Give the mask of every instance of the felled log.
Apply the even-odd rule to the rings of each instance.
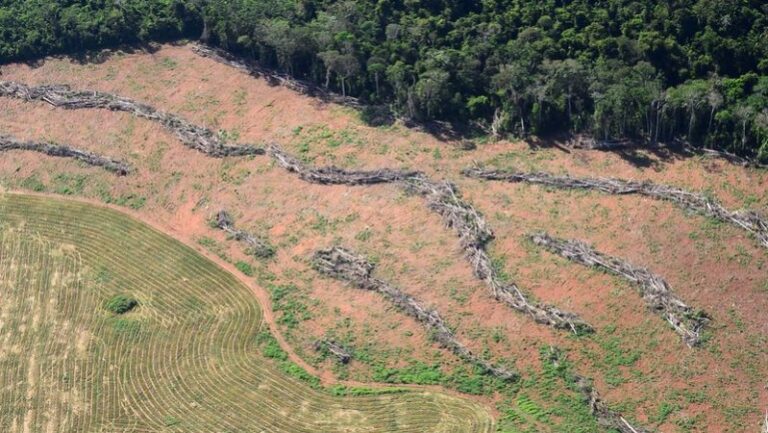
[[[254,62],[239,58],[221,49],[201,44],[194,44],[191,49],[195,54],[235,68],[257,78],[265,78],[268,82],[277,84],[302,94],[321,98],[321,99],[341,105],[357,108],[363,106],[358,99],[353,97],[339,95],[313,84],[309,82],[297,80],[286,74],[282,74],[263,67]]]
[[[321,351],[325,350],[336,358],[340,363],[345,364],[349,363],[352,357],[352,355],[346,348],[332,340],[318,340],[314,346],[316,351]]]
[[[207,128],[195,125],[175,115],[158,110],[153,107],[122,96],[96,91],[78,91],[72,90],[66,85],[29,86],[25,84],[11,81],[0,81],[0,96],[10,97],[28,101],[36,100],[45,102],[55,107],[67,109],[104,109],[127,112],[142,118],[157,122],[177,136],[183,144],[212,157],[241,156],[247,155],[264,154],[264,150],[250,145],[240,146],[229,145],[216,134]]]
[[[761,433],[768,433],[768,409],[765,414],[762,431]]]
[[[567,372],[568,376],[566,379],[573,384],[577,391],[581,393],[589,407],[592,414],[595,418],[600,426],[609,429],[614,429],[622,433],[652,433],[652,431],[644,428],[632,425],[619,413],[609,408],[593,385],[592,380],[578,374]],[[552,351],[549,360],[556,368],[561,361],[559,352]]]
[[[101,167],[120,176],[126,175],[133,170],[129,164],[90,152],[63,145],[48,143],[29,141],[21,141],[7,135],[0,135],[0,151],[16,150],[33,151],[56,157],[72,158],[83,162],[89,165]]]
[[[267,154],[275,160],[278,165],[287,170],[298,174],[301,179],[313,183],[328,185],[332,184],[351,185],[367,185],[385,183],[391,183],[402,180],[409,177],[420,175],[420,173],[415,171],[407,171],[387,169],[383,169],[368,171],[349,171],[333,167],[326,167],[316,168],[310,167],[303,163],[293,156],[285,152],[277,144],[270,144],[266,149]]]
[[[701,340],[701,332],[709,321],[708,316],[701,311],[697,311],[685,303],[672,292],[664,279],[644,268],[636,266],[621,259],[601,253],[585,243],[577,240],[566,240],[554,238],[545,233],[536,233],[529,236],[533,243],[577,263],[600,268],[622,277],[637,285],[642,296],[648,306],[663,317],[682,338],[689,347],[697,346]]]
[[[684,209],[734,225],[754,235],[763,247],[768,248],[768,217],[754,210],[749,210],[728,211],[717,199],[671,186],[644,181],[640,182],[609,178],[579,178],[568,176],[556,176],[548,173],[538,172],[529,173],[525,172],[490,170],[477,167],[462,171],[465,176],[489,180],[497,180],[511,182],[524,182],[564,189],[583,189],[594,190],[609,194],[636,194],[671,202]]]
[[[227,233],[234,239],[241,242],[247,246],[246,253],[254,256],[258,258],[268,258],[274,255],[275,251],[273,247],[267,242],[243,230],[235,228],[232,218],[225,210],[220,210],[216,216],[216,226]]]
[[[422,176],[407,178],[404,182],[406,190],[424,197],[427,201],[428,207],[441,216],[448,227],[453,229],[458,235],[467,260],[471,263],[475,276],[486,283],[495,299],[522,313],[529,315],[535,322],[561,329],[568,329],[577,334],[591,332],[592,328],[575,314],[561,310],[553,306],[532,301],[513,283],[502,282],[493,266],[486,250],[487,243],[495,236],[483,217],[476,209],[462,200],[455,186],[448,181],[436,182]]]
[[[363,257],[341,247],[333,247],[315,253],[312,260],[313,266],[317,271],[325,275],[348,282],[361,289],[375,291],[381,294],[398,308],[418,321],[426,328],[440,345],[450,350],[460,358],[480,367],[488,374],[506,381],[514,380],[518,377],[516,373],[504,367],[496,366],[471,352],[466,346],[459,341],[437,312],[422,305],[418,300],[395,287],[372,276],[374,266]]]

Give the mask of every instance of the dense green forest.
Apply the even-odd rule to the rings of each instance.
[[[520,136],[558,132],[586,132],[602,139],[628,138],[649,143],[683,140],[695,145],[727,150],[768,160],[768,3],[760,0],[225,0],[0,0],[0,58],[3,62],[127,43],[197,37],[288,73],[374,104],[389,106],[397,115],[419,121],[439,120],[478,125],[492,133]]]

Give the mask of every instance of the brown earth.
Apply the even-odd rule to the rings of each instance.
[[[580,373],[594,378],[605,399],[636,419],[657,426],[658,431],[757,432],[763,409],[768,406],[768,297],[767,252],[740,230],[687,214],[672,205],[639,197],[548,190],[535,186],[482,182],[461,177],[459,170],[477,161],[505,167],[649,180],[713,193],[731,207],[767,207],[766,172],[736,167],[722,161],[638,152],[621,154],[539,148],[516,142],[480,143],[477,151],[462,152],[451,143],[401,127],[373,128],[363,125],[352,110],[324,104],[195,55],[186,46],[166,46],[152,54],[115,55],[101,64],[80,64],[64,59],[49,60],[36,67],[14,65],[2,66],[3,78],[32,84],[59,83],[117,93],[147,102],[250,143],[276,141],[311,163],[364,168],[389,167],[416,168],[455,182],[467,200],[484,213],[497,234],[490,251],[520,288],[542,300],[577,313],[599,330],[594,337],[578,338],[543,327],[493,301],[461,255],[454,233],[416,197],[407,196],[394,186],[352,187],[310,185],[274,166],[266,157],[216,160],[186,148],[159,126],[124,114],[96,110],[64,111],[42,104],[0,99],[0,132],[30,139],[50,139],[131,162],[138,173],[122,178],[70,161],[22,152],[5,153],[0,160],[0,182],[4,188],[38,189],[138,207],[136,214],[178,237],[204,246],[227,262],[243,260],[256,268],[259,286],[292,284],[291,298],[306,305],[312,317],[280,330],[307,366],[328,380],[342,371],[330,361],[321,361],[311,347],[313,341],[331,331],[354,342],[376,362],[354,362],[344,374],[356,382],[368,381],[375,363],[397,368],[413,361],[459,365],[449,353],[434,346],[419,325],[389,307],[381,298],[318,276],[307,264],[313,250],[339,242],[377,259],[377,275],[438,309],[474,351],[488,350],[498,358],[512,359],[519,370],[539,367],[539,349],[547,344],[565,348]],[[659,317],[647,311],[632,287],[619,279],[571,263],[535,248],[524,239],[525,233],[542,228],[559,237],[586,239],[600,250],[646,266],[664,277],[681,298],[713,315],[711,338],[702,349],[688,349]],[[208,225],[206,219],[221,208],[231,211],[238,226],[268,237],[278,248],[275,260],[260,263],[243,255],[242,247]],[[637,361],[617,366],[613,355],[636,351]],[[668,404],[678,408],[657,424],[653,422]],[[263,290],[259,299],[270,301]]]

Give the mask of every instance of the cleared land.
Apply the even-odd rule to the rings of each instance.
[[[516,283],[533,298],[575,313],[595,328],[595,333],[578,337],[537,324],[494,300],[468,264],[454,231],[445,227],[441,216],[424,207],[424,200],[392,185],[358,187],[314,185],[289,174],[268,157],[212,158],[187,147],[160,124],[121,112],[93,109],[65,110],[42,103],[0,97],[0,129],[22,140],[53,141],[128,162],[136,171],[120,177],[74,160],[14,151],[0,157],[0,187],[79,196],[132,208],[167,232],[214,254],[269,291],[280,332],[297,354],[327,379],[443,384],[472,395],[478,402],[495,404],[502,432],[600,432],[578,391],[547,365],[551,345],[565,353],[572,372],[592,380],[603,401],[634,424],[662,433],[758,432],[768,406],[768,321],[768,254],[745,231],[703,216],[680,211],[673,203],[634,195],[618,195],[471,179],[458,174],[476,161],[492,169],[631,179],[710,193],[728,209],[768,208],[768,171],[739,167],[719,159],[683,157],[663,150],[606,152],[561,149],[517,142],[478,142],[478,149],[468,153],[430,135],[398,126],[371,129],[351,110],[318,101],[194,54],[189,46],[164,46],[152,53],[115,54],[99,63],[82,64],[68,59],[49,59],[37,65],[3,65],[3,78],[37,86],[58,83],[122,95],[223,133],[235,143],[279,142],[284,150],[312,167],[335,165],[346,170],[376,170],[384,167],[423,171],[432,180],[450,179],[495,231],[487,250],[500,277]],[[342,244],[374,260],[380,277],[439,312],[473,353],[487,353],[490,361],[518,366],[522,380],[500,392],[479,387],[462,362],[430,340],[428,332],[382,302],[381,297],[320,276],[308,263],[313,250]],[[680,298],[713,316],[700,348],[688,349],[667,323],[645,310],[645,303],[627,281],[547,253],[527,240],[526,234],[543,230],[561,238],[586,240],[605,253],[651,269],[666,280]],[[277,253],[268,261],[247,255],[244,246],[208,223],[221,208],[230,213],[237,229],[270,240]],[[319,339],[334,340],[354,352],[353,361],[343,365],[313,349]]]
[[[0,293],[3,299],[0,315],[0,372],[2,383],[14,385],[0,388],[0,430],[9,432],[142,431],[391,432],[491,432],[494,426],[488,412],[467,401],[434,393],[416,392],[348,397],[333,396],[305,376],[303,381],[293,376],[304,376],[279,357],[262,321],[261,310],[250,290],[216,265],[174,239],[117,212],[80,203],[26,195],[8,194],[0,195]],[[126,295],[138,301],[138,307],[119,315],[108,311],[104,305],[116,295]]]

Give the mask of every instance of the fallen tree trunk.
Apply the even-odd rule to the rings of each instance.
[[[531,173],[523,172],[488,170],[480,168],[473,168],[462,171],[465,176],[489,180],[497,180],[511,182],[526,182],[564,189],[584,189],[595,190],[609,194],[637,194],[661,200],[672,202],[681,208],[731,224],[743,229],[755,236],[763,247],[768,248],[768,218],[756,211],[750,210],[729,211],[716,199],[674,187],[645,181],[641,182],[609,178],[578,178],[567,176],[556,176],[548,173],[536,172]]]
[[[768,433],[768,409],[765,414],[763,425],[763,427],[761,433]]]
[[[349,171],[333,167],[327,167],[315,168],[307,166],[296,158],[288,154],[275,144],[270,144],[266,149],[267,154],[275,160],[278,165],[287,170],[298,174],[301,179],[313,183],[328,185],[332,184],[351,185],[367,185],[383,183],[391,183],[415,176],[420,176],[421,173],[414,171],[405,171],[388,169],[384,169],[368,171]]]
[[[0,81],[0,96],[11,97],[28,101],[36,100],[45,102],[55,107],[67,109],[104,109],[127,112],[146,119],[157,122],[177,136],[183,144],[212,157],[241,156],[247,155],[264,154],[264,150],[250,145],[240,146],[229,145],[222,139],[209,129],[195,125],[177,116],[160,111],[148,105],[121,96],[108,93],[93,91],[78,91],[72,90],[66,85],[29,86],[24,84],[10,81]]]
[[[576,391],[580,392],[589,406],[592,414],[596,419],[599,425],[605,428],[618,430],[621,433],[651,433],[651,431],[641,427],[634,426],[619,413],[609,408],[603,400],[593,385],[592,380],[578,374],[570,372],[566,370],[566,381],[572,384]],[[557,351],[552,351],[549,357],[549,360],[557,369],[562,361],[561,354]]]
[[[198,55],[235,68],[255,77],[266,79],[268,82],[280,85],[299,93],[319,98],[323,100],[341,105],[357,108],[363,107],[359,100],[353,97],[339,95],[308,82],[297,80],[285,74],[281,74],[269,69],[264,68],[253,62],[239,58],[221,49],[201,44],[192,44],[192,51]]]
[[[424,307],[419,301],[387,283],[372,276],[374,266],[364,258],[340,247],[336,247],[316,252],[312,260],[313,266],[318,272],[331,277],[349,282],[360,289],[375,291],[383,295],[398,308],[418,321],[428,330],[436,341],[444,347],[450,350],[460,358],[482,368],[486,373],[502,380],[508,381],[517,379],[517,373],[503,367],[493,365],[488,361],[474,354],[458,340],[440,316],[437,311]]]
[[[113,172],[121,176],[126,175],[132,171],[131,166],[124,162],[119,161],[90,152],[62,145],[47,143],[28,141],[19,141],[12,137],[5,135],[0,135],[0,151],[17,150],[32,151],[42,153],[50,156],[71,158],[82,161],[89,165],[101,167],[108,171]]]
[[[309,182],[321,184],[365,185],[385,183],[398,183],[408,192],[419,195],[425,198],[430,209],[441,215],[447,227],[454,229],[459,236],[461,247],[472,266],[476,276],[487,284],[494,298],[516,310],[529,315],[537,322],[560,329],[567,329],[577,333],[591,332],[592,328],[573,313],[560,310],[552,306],[531,301],[516,285],[501,282],[485,249],[488,242],[493,239],[493,233],[480,213],[460,198],[455,186],[448,182],[437,182],[430,180],[423,172],[385,169],[369,171],[348,171],[333,167],[315,168],[309,167],[285,152],[278,145],[272,144],[267,147],[267,152],[279,165],[287,170],[298,174],[300,178]]]
[[[332,340],[318,340],[314,346],[316,351],[326,351],[330,354],[334,356],[340,363],[345,364],[349,363],[352,358],[352,354],[346,348]]]
[[[247,248],[245,252],[258,258],[267,258],[272,257],[275,253],[274,247],[264,240],[257,237],[243,230],[236,229],[230,215],[225,210],[220,210],[216,217],[216,226],[230,235],[232,238],[245,244]]]
[[[533,243],[575,262],[589,266],[598,267],[625,278],[631,282],[638,285],[642,296],[648,306],[657,313],[661,314],[682,338],[689,347],[697,346],[701,340],[701,332],[710,319],[702,312],[694,310],[671,292],[665,280],[644,268],[635,266],[621,259],[600,253],[582,241],[556,239],[545,233],[537,233],[529,236]]]

